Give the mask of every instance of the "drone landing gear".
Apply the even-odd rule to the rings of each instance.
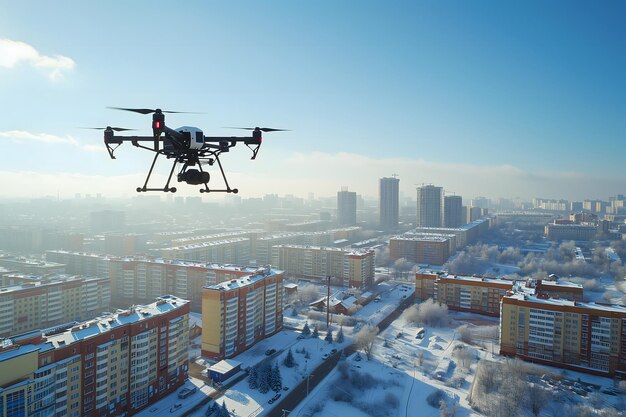
[[[148,188],[148,183],[157,159],[160,153],[155,153],[155,156],[153,160],[149,171],[144,184],[143,187],[137,187],[136,190],[138,192],[157,191],[170,192],[174,193],[178,191],[176,187],[168,187],[175,168],[177,161],[174,161],[172,168],[170,171],[165,187],[161,188]]]
[[[182,167],[177,176],[178,182],[184,182],[191,185],[203,185],[204,187],[200,189],[200,193],[221,192],[238,194],[238,189],[230,187],[227,180],[218,154],[213,154],[213,158],[208,158],[206,162],[210,165],[217,161],[222,177],[226,186],[224,189],[211,189],[207,186],[210,180],[210,174],[202,169],[201,158],[203,162],[204,159],[195,155],[187,155],[187,159],[176,157],[173,163],[166,183],[163,188],[149,188],[148,184],[158,157],[161,153],[156,153],[145,181],[143,187],[137,187],[136,192],[158,191],[175,193],[178,188],[169,186],[175,169],[178,163],[183,163]]]

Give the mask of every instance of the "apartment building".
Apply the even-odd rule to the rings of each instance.
[[[454,252],[450,253],[451,242],[450,238],[438,235],[423,235],[420,237],[399,236],[389,239],[389,251],[390,259],[393,260],[404,258],[408,261],[413,263],[437,265],[443,265]]]
[[[515,292],[502,298],[500,322],[500,354],[519,357],[523,359],[559,367],[606,376],[626,378],[626,306],[595,303],[589,303],[531,295],[521,292]]]
[[[162,296],[154,303],[125,310],[82,323],[54,334],[45,334],[40,331],[1,341],[0,352],[0,417],[19,416],[67,416],[74,417],[131,416],[179,388],[185,381],[188,371],[188,319],[189,307],[187,301],[171,296]]]
[[[115,305],[128,305],[147,302],[166,293],[189,300],[191,311],[200,312],[202,303],[202,292],[204,287],[248,275],[254,272],[256,268],[238,266],[234,265],[187,261],[176,261],[160,259],[137,257],[111,259],[109,271],[111,282],[111,291]]]
[[[530,279],[517,281],[485,277],[465,276],[421,271],[416,274],[416,286],[415,297],[417,301],[423,301],[431,298],[440,303],[447,305],[450,310],[470,312],[493,316],[500,316],[500,301],[508,292],[518,291],[533,295],[539,295],[543,297],[551,296],[580,301],[583,295],[583,289],[581,285],[572,283]]]
[[[344,286],[354,286],[358,288],[362,288],[372,283],[374,276],[374,250],[362,249],[344,249],[315,246],[293,245],[279,245],[274,247],[274,253],[272,264],[283,270],[290,276],[307,278],[320,279],[330,276],[341,281]]]
[[[325,231],[323,232],[297,232],[279,233],[256,238],[253,259],[255,259],[258,265],[264,265],[272,262],[274,253],[274,247],[278,245],[301,245],[328,246],[332,245],[334,240],[334,231]]]
[[[457,228],[435,227],[418,227],[407,233],[404,235],[409,235],[413,233],[442,234],[440,235],[453,234],[456,236],[456,250],[460,249],[466,246],[466,245],[474,243],[481,235],[488,231],[491,226],[492,219],[488,218],[482,218]]]
[[[0,267],[2,267],[19,272],[31,274],[64,274],[66,271],[65,265],[60,263],[45,261],[38,259],[27,258],[8,255],[0,255]]]
[[[593,225],[571,224],[561,224],[553,223],[545,226],[544,233],[548,240],[558,241],[562,240],[589,241],[595,238],[597,231],[597,227]]]
[[[214,285],[205,287],[202,294],[202,354],[213,359],[222,359],[231,357],[249,348],[259,341],[280,331],[282,327],[283,272],[266,267],[259,269],[253,274]]]
[[[149,252],[154,256],[169,259],[199,261],[222,263],[248,264],[250,260],[250,238],[231,238],[229,239],[203,242],[180,246],[175,246],[159,249],[153,249]]]
[[[46,261],[64,264],[66,269],[65,273],[78,275],[106,277],[109,275],[108,270],[108,266],[110,257],[106,255],[82,252],[77,252],[62,250],[50,250],[45,253]]]
[[[9,280],[15,279],[22,280],[23,284],[0,288],[0,336],[7,336],[75,321],[89,319],[109,309],[111,296],[110,289],[110,280],[106,278],[90,278],[60,275],[54,276],[41,276],[21,274],[7,274],[2,278]]]

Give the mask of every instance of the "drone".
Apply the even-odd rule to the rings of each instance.
[[[91,129],[104,130],[104,142],[111,159],[116,159],[114,151],[125,142],[130,142],[136,147],[152,151],[155,155],[143,186],[136,189],[137,192],[159,191],[176,193],[177,188],[169,186],[176,168],[180,164],[177,176],[178,182],[184,182],[190,185],[201,185],[200,193],[218,192],[233,193],[238,193],[238,188],[231,188],[228,182],[220,159],[220,155],[227,152],[238,143],[243,142],[252,152],[252,161],[256,158],[262,142],[262,133],[289,130],[263,127],[227,127],[252,131],[251,136],[211,137],[204,136],[203,131],[196,127],[185,126],[173,129],[165,125],[165,113],[185,113],[198,114],[189,112],[169,111],[158,109],[109,107],[113,109],[133,112],[146,115],[152,113],[152,136],[119,136],[114,133],[128,131],[135,129],[108,126],[104,128],[87,128]],[[165,186],[161,188],[152,188],[147,186],[159,155],[172,160],[172,166]],[[216,162],[218,166],[226,188],[220,189],[209,189],[210,174],[201,167],[205,165],[213,166]],[[151,146],[145,142],[152,142]]]

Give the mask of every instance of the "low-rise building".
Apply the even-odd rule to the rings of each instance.
[[[451,239],[440,235],[422,235],[422,237],[406,237],[402,236],[394,237],[389,240],[389,255],[391,260],[395,260],[403,258],[410,262],[418,264],[443,265],[454,252],[450,253]]]
[[[597,227],[594,225],[572,224],[563,224],[553,223],[545,226],[544,231],[546,238],[553,241],[569,240],[580,241],[589,241],[595,238],[597,231]]]

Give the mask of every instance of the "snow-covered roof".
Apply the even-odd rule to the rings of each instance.
[[[79,324],[64,332],[44,337],[47,340],[41,345],[47,345],[51,348],[55,348],[68,345],[80,340],[83,340],[107,332],[117,327],[131,323],[135,323],[144,320],[149,319],[179,308],[188,303],[189,301],[170,295],[165,295],[158,298],[156,302],[148,305],[139,305],[127,310],[118,310],[118,312],[93,319]]]
[[[231,359],[225,359],[220,361],[208,368],[210,372],[211,371],[216,372],[221,374],[225,374],[238,367],[241,366],[241,362],[236,361]]]
[[[256,269],[254,273],[239,278],[213,285],[205,287],[206,288],[214,290],[232,290],[238,288],[244,287],[259,281],[268,277],[274,276],[283,272],[281,271],[272,269],[268,266]]]
[[[587,309],[599,311],[619,313],[626,315],[626,306],[618,305],[601,304],[593,302],[581,302],[558,298],[542,298],[532,295],[526,294],[522,292],[517,292],[503,297],[503,302],[506,302],[507,299],[532,302],[532,303],[557,306],[570,307],[577,307],[583,309]]]

